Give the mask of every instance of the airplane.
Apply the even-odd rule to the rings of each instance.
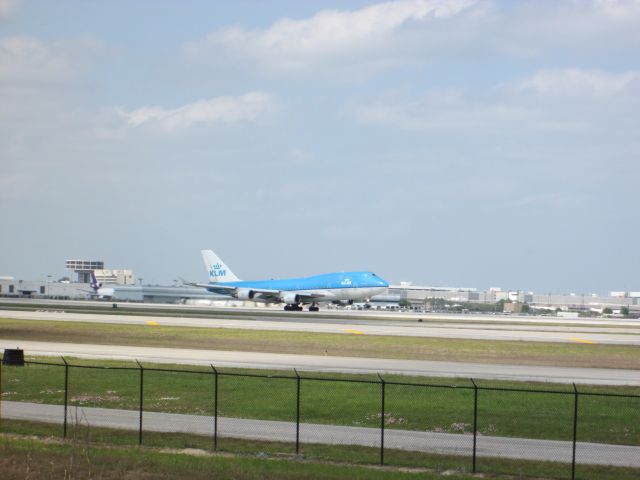
[[[90,274],[91,278],[90,286],[92,290],[94,295],[97,295],[99,290],[102,286],[102,283],[98,283],[94,271],[92,270]]]
[[[284,311],[302,311],[304,305],[308,305],[309,312],[318,312],[320,303],[351,304],[355,301],[363,301],[368,302],[372,296],[384,292],[390,284],[372,272],[362,271],[323,274],[309,277],[274,280],[241,281],[212,250],[202,250],[201,253],[209,275],[209,283],[189,283],[190,285],[204,288],[213,293],[228,295],[236,299],[267,303],[285,303]]]

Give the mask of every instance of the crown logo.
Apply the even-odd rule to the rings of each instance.
[[[222,268],[222,265],[219,263],[215,263],[217,264],[212,265],[212,267],[214,270],[218,270]]]

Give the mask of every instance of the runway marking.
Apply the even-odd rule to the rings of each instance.
[[[579,343],[590,344],[594,344],[597,343],[593,341],[588,339],[584,339],[580,338],[570,337],[569,340]]]
[[[147,325],[153,326],[157,326],[159,324],[155,321],[151,321],[153,320],[150,321],[146,321]]]
[[[364,333],[362,331],[351,329],[346,329],[345,332],[357,335],[363,335]]]

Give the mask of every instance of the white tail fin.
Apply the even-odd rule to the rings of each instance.
[[[209,280],[211,283],[222,282],[235,282],[239,280],[220,258],[211,250],[202,250],[201,253],[209,276]]]

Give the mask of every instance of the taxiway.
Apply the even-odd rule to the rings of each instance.
[[[640,386],[640,370],[622,369],[494,364],[350,357],[266,353],[170,348],[43,342],[0,339],[0,348],[21,348],[29,355],[64,356],[83,358],[112,359],[159,363],[202,365],[213,365],[217,367],[251,368],[264,369],[314,371],[364,374],[396,374],[435,377],[457,377],[486,379],[588,384],[599,385],[623,385]]]

